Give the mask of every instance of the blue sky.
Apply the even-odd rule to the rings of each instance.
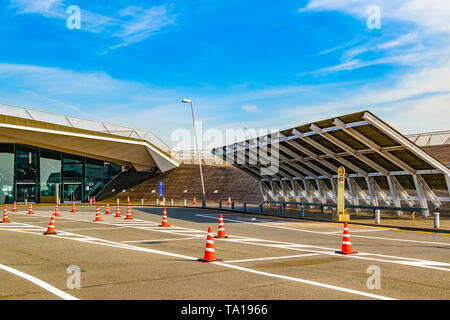
[[[404,133],[450,129],[450,4],[449,0],[369,1],[359,0],[235,1],[193,0],[189,1],[79,0],[3,0],[0,9],[0,102],[121,124],[151,130],[171,145],[171,134],[178,128],[191,129],[190,109],[179,101],[184,98],[193,99],[198,120],[202,120],[203,129],[284,128],[326,118],[368,109],[381,117]],[[76,4],[81,10],[81,30],[68,30],[66,8]],[[366,22],[370,14],[366,8],[373,4],[380,8],[381,28],[369,30]]]

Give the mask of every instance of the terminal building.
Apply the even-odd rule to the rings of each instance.
[[[168,154],[168,146],[151,132],[96,121],[88,120],[2,104],[0,108],[0,203],[24,202],[47,203],[55,203],[57,198],[61,202],[86,202],[89,197],[94,197],[113,179],[124,170],[131,168],[139,172],[157,171],[164,172],[177,167],[179,163]]]
[[[251,139],[215,148],[209,154],[212,163],[203,162],[206,196],[209,201],[226,200],[230,196],[236,201],[258,204],[262,202],[299,203],[322,206],[336,204],[337,169],[342,165],[346,170],[346,207],[358,210],[375,207],[386,208],[399,215],[406,209],[416,210],[428,217],[433,210],[450,209],[450,131],[405,136],[369,111],[363,111],[286,129],[271,135]],[[23,203],[87,202],[89,198],[105,199],[128,198],[153,204],[157,197],[158,181],[166,180],[164,197],[181,201],[195,197],[201,199],[201,185],[198,172],[198,164],[189,164],[152,132],[103,122],[56,114],[26,108],[0,104],[0,204]],[[277,170],[269,174],[263,172],[273,151],[277,158]]]

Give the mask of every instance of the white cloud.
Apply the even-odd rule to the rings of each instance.
[[[171,25],[175,24],[176,15],[171,13],[168,5],[162,5],[145,8],[130,6],[120,10],[111,16],[102,15],[88,10],[81,7],[81,30],[96,33],[102,33],[107,35],[114,39],[122,39],[119,44],[112,45],[103,53],[107,53],[110,50],[125,46],[145,40],[157,32]],[[46,17],[64,20],[69,17],[66,13],[66,9],[61,0],[10,0],[12,8],[18,9],[17,14],[40,14]]]
[[[259,110],[257,106],[252,104],[244,104],[243,106],[242,104],[242,109],[248,112],[249,112],[253,113],[258,111]]]

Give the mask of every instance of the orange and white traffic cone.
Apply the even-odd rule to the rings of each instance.
[[[76,208],[75,202],[73,202],[72,208],[71,212],[76,212],[77,211]]]
[[[214,243],[212,229],[213,228],[209,227],[207,237],[205,250],[203,259],[199,259],[197,260],[203,262],[222,261],[221,259],[217,259],[216,260]]]
[[[93,198],[93,203],[96,204],[96,199],[94,195]]]
[[[33,210],[33,206],[32,203],[30,203],[29,208],[28,214],[34,214]]]
[[[121,215],[120,212],[120,208],[119,203],[117,203],[116,208],[116,213],[115,218],[119,217],[120,219]]]
[[[60,217],[59,213],[59,209],[58,204],[56,204],[55,209],[55,214],[54,212],[55,216],[56,217]]]
[[[232,205],[231,200],[231,196],[229,196],[228,199],[228,204],[226,205],[231,206]]]
[[[17,212],[16,200],[15,202],[14,200],[13,205],[12,212]]]
[[[109,204],[109,202],[107,202],[105,214],[111,214]]]
[[[131,215],[130,203],[129,205],[128,203],[126,218],[125,216],[125,220],[129,220],[133,219]]]
[[[130,198],[128,195],[127,200],[127,204],[130,205]]]
[[[349,230],[347,222],[344,222],[344,227],[342,243],[341,251],[335,251],[335,253],[344,254],[354,254],[358,252],[353,252],[352,249],[350,238]]]
[[[219,215],[219,221],[217,237],[216,235],[215,238],[228,238],[228,236],[226,236],[225,231],[223,219],[222,214]]]
[[[10,221],[8,219],[8,215],[6,206],[4,206],[4,208],[3,219],[1,223],[9,223]]]
[[[196,205],[197,201],[196,203],[196,198],[194,195],[193,200],[193,205]]]
[[[96,213],[96,217],[94,221],[95,222],[101,222],[104,220],[101,220],[100,210],[98,205],[97,204]]]
[[[168,223],[167,217],[167,213],[166,208],[164,208],[162,217],[162,221],[161,225],[158,226],[161,227],[170,227],[170,225]]]
[[[58,234],[55,231],[55,215],[54,213],[51,217],[51,218],[47,231],[42,234],[46,235],[51,235]]]

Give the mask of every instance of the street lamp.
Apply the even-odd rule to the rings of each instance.
[[[197,151],[197,155],[199,164],[200,175],[202,187],[202,207],[206,207],[206,197],[204,185],[202,170],[200,153],[199,150],[197,136],[195,122],[194,112],[193,107],[192,100],[186,99],[182,99],[182,103],[190,103],[192,116],[194,130],[194,134]]]

